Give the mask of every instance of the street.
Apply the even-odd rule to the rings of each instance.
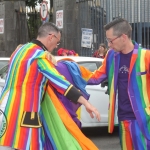
[[[113,134],[109,134],[108,132],[108,128],[106,127],[96,127],[94,128],[83,128],[82,131],[87,137],[93,141],[98,148],[100,148],[100,150],[121,150],[119,142],[118,127],[115,127]]]

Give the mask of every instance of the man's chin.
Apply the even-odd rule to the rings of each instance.
[[[116,49],[112,49],[116,52],[120,52],[120,50]]]

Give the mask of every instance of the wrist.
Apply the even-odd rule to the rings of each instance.
[[[81,104],[86,105],[88,103],[86,99],[82,96],[80,96],[77,102]]]

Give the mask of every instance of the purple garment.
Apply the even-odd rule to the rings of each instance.
[[[120,53],[120,60],[118,76],[118,117],[119,121],[128,120],[134,120],[135,118],[135,116],[132,109],[129,98],[127,90],[128,86],[128,79],[130,63],[131,58],[132,54],[133,51],[129,52],[131,53],[125,54]]]
[[[78,120],[77,115],[76,113],[77,109],[82,105],[78,103],[76,104],[75,104],[67,99],[66,97],[56,91],[55,92],[55,93],[59,99],[64,105],[67,110],[71,116],[72,118],[78,126],[79,127],[81,128],[81,123],[79,119]],[[56,68],[60,74],[62,74],[71,84],[75,85],[73,81],[72,76],[70,74],[66,65],[60,62],[59,61],[56,67]]]
[[[45,140],[45,149],[48,150],[54,150],[54,149],[50,140],[46,132],[44,130]]]

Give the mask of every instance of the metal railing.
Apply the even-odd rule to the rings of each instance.
[[[93,39],[91,43],[91,48],[83,47],[81,47],[81,55],[86,56],[91,56],[94,51],[98,49],[98,44],[103,43],[107,44],[105,40],[105,33],[103,27],[103,26],[117,17],[121,17],[127,19],[131,25],[132,27],[132,39],[139,43],[143,47],[147,49],[150,49],[150,9],[149,11],[150,5],[150,1],[148,0],[78,0],[76,1],[79,5],[80,13],[79,12],[81,22],[80,20],[80,29],[85,28],[92,29],[93,31]],[[82,31],[80,37],[82,38]]]

